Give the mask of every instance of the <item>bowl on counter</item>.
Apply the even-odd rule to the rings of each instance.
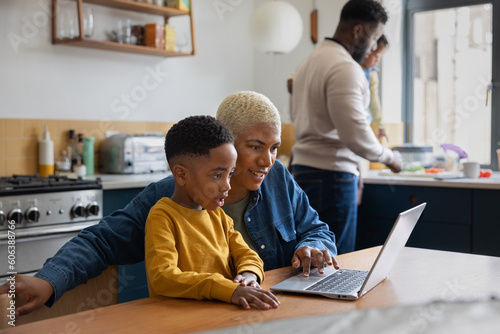
[[[421,146],[407,143],[400,146],[393,147],[392,149],[396,151],[400,152],[402,159],[402,167],[403,171],[412,171],[423,170],[432,166],[434,157],[433,154],[433,150],[432,146]]]

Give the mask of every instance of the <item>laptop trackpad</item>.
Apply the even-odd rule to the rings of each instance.
[[[302,272],[290,278],[285,280],[278,284],[271,287],[271,289],[278,290],[288,291],[289,290],[302,290],[319,281],[324,278],[328,275],[338,270],[333,267],[324,267],[324,273],[322,274],[319,273],[316,268],[311,269],[310,275],[307,277],[303,276]]]

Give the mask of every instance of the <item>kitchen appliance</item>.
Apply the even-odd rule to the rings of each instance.
[[[0,285],[13,273],[33,275],[41,268],[46,260],[51,257],[68,241],[78,234],[82,229],[98,223],[102,217],[103,193],[100,179],[94,180],[73,179],[62,176],[41,177],[37,174],[33,176],[24,176],[0,177],[0,254]]]
[[[130,174],[134,174],[160,172],[166,172],[168,167],[164,151],[164,137],[155,135],[143,135],[115,134],[105,139],[100,147],[100,157],[101,171],[105,173]]]
[[[431,167],[433,163],[433,150],[432,146],[420,146],[406,143],[400,146],[393,147],[393,150],[400,152],[402,159],[402,167],[403,171],[415,171],[420,170]]]
[[[439,154],[434,157],[434,161],[433,166],[435,167],[444,168],[448,171],[458,171],[460,168],[461,159],[464,159],[468,157],[468,154],[459,147],[455,145],[451,144],[442,144],[441,147],[444,151],[444,154]]]

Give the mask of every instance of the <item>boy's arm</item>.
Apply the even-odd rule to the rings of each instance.
[[[159,214],[153,207],[147,219],[146,227],[145,248],[145,258],[146,270],[148,281],[148,286],[151,295],[161,295],[176,298],[207,299],[217,299],[230,303],[232,295],[239,284],[231,281],[218,273],[201,273],[193,271],[182,271],[178,266],[179,257],[176,248],[176,240],[173,233],[173,228],[171,224],[164,215]]]

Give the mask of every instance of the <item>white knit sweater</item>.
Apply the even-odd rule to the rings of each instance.
[[[343,46],[332,40],[324,40],[304,62],[300,64],[294,76],[291,114],[296,130],[296,143],[293,149],[293,163],[325,170],[347,172],[358,175],[357,167],[359,160],[359,156],[374,162],[381,162],[386,164],[392,161],[393,155],[392,151],[382,146],[375,136],[368,123],[366,111],[369,104],[370,94],[367,80],[360,65],[356,62]]]

